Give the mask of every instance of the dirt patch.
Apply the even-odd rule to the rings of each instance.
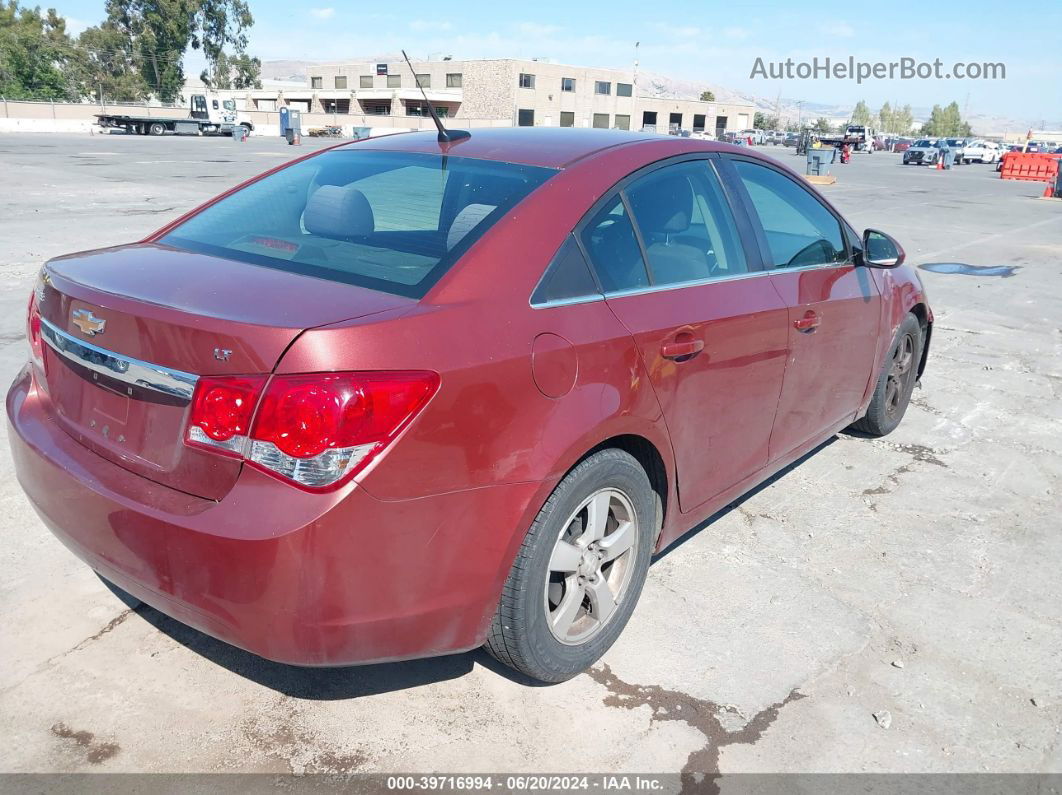
[[[703,734],[706,740],[704,747],[691,753],[681,771],[682,793],[718,793],[719,757],[721,747],[738,744],[755,744],[775,720],[782,708],[791,702],[807,697],[795,689],[784,699],[765,708],[748,720],[742,730],[728,731],[724,726],[721,716],[728,714],[743,717],[735,707],[696,698],[680,691],[666,689],[656,685],[638,685],[625,682],[615,675],[606,663],[599,668],[592,668],[587,675],[610,691],[603,701],[606,706],[634,709],[647,705],[652,711],[651,721],[682,721]]]
[[[51,728],[51,732],[54,736],[68,740],[72,740],[77,747],[84,750],[88,762],[92,764],[100,764],[113,757],[120,751],[120,747],[117,743],[105,742],[97,742],[93,733],[82,730],[73,730],[63,722],[54,724]]]

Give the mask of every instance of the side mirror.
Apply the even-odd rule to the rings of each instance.
[[[895,268],[901,265],[905,259],[905,252],[895,239],[883,232],[872,229],[866,229],[863,235],[863,263],[869,267],[882,268]]]

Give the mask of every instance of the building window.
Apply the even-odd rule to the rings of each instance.
[[[401,88],[401,74],[397,75],[387,75],[387,79],[386,84],[388,88]]]
[[[446,76],[446,88],[461,88],[463,85],[463,78],[461,73],[448,73]]]
[[[518,109],[518,126],[534,126],[534,109]]]
[[[323,78],[319,76],[311,77],[311,89],[319,89],[323,88]]]
[[[575,116],[574,112],[566,111],[560,111],[560,127],[575,127]]]
[[[595,128],[600,128],[607,129],[609,126],[609,114],[605,113],[594,113],[592,120],[592,126]]]
[[[633,92],[633,88],[632,84],[622,83],[617,83],[617,96],[622,97],[631,97]]]
[[[334,79],[334,87],[337,89],[347,89],[347,76],[336,76]]]
[[[611,95],[611,82],[603,81],[595,81],[595,94],[602,95]]]
[[[254,99],[255,105],[257,110],[266,111],[275,111],[277,108],[277,103],[276,99],[263,99]]]
[[[373,88],[373,75],[361,75],[360,78],[360,88]]]
[[[368,102],[363,101],[361,104],[363,111],[366,115],[390,115],[390,102],[386,101]]]
[[[694,114],[693,119],[693,132],[704,132],[706,121],[706,114]]]
[[[350,99],[335,99],[333,100],[326,100],[322,102],[322,107],[326,113],[337,114],[348,114],[350,111]]]
[[[423,88],[430,88],[431,86],[430,74],[415,74],[416,82],[416,86]]]
[[[575,92],[576,82],[574,78],[562,77],[561,82],[561,92]]]
[[[519,88],[533,89],[535,86],[535,74],[520,73],[519,78]]]
[[[670,113],[669,118],[669,130],[677,130],[682,128],[683,121],[683,117],[682,113]]]
[[[615,117],[615,128],[625,130],[630,130],[630,115],[623,115],[617,114]]]

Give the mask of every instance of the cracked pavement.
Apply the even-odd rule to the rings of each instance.
[[[130,610],[43,528],[15,482],[5,438],[0,444],[0,715],[0,771],[513,772],[681,772],[688,790],[722,772],[1062,772],[1062,498],[1062,202],[1038,200],[1043,185],[999,180],[989,166],[972,165],[943,172],[899,165],[899,157],[879,152],[834,168],[839,184],[823,189],[855,225],[883,228],[902,241],[912,261],[1017,266],[1012,278],[922,272],[936,315],[928,373],[900,429],[882,441],[839,436],[693,533],[654,562],[639,608],[620,640],[593,671],[559,686],[539,687],[517,680],[481,652],[414,662],[335,670],[302,670],[266,662],[186,628],[147,607]],[[49,256],[133,239],[211,195],[296,153],[278,140],[2,135],[0,149],[8,190],[0,200],[0,241],[5,278],[0,289],[0,374],[7,385],[26,357],[23,328],[26,297],[38,266]],[[767,149],[786,164],[802,165],[789,149]],[[872,717],[885,709],[893,719],[886,730]]]

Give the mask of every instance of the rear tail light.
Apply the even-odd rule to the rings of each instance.
[[[200,379],[195,389],[186,443],[225,455],[240,457],[257,467],[307,489],[320,490],[338,487],[370,462],[424,406],[438,388],[438,375],[427,372],[363,372],[274,376],[267,384],[264,377],[225,377]]]
[[[43,345],[41,331],[41,318],[38,304],[37,291],[32,291],[28,307],[27,326],[27,334],[33,359],[39,363],[43,363]]]

